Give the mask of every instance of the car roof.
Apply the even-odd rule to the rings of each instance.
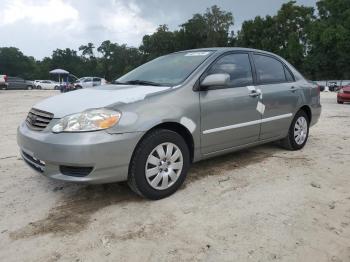
[[[276,54],[266,51],[257,49],[250,48],[236,47],[212,47],[208,48],[202,48],[185,50],[177,52],[174,53],[189,52],[203,52],[207,51],[225,53],[223,52],[236,51],[241,51],[252,52],[256,52],[268,54],[272,55],[277,56]]]
[[[87,76],[83,77],[79,78],[79,79],[88,78],[100,78],[102,77],[92,76]]]

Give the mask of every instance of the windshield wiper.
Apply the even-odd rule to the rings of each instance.
[[[126,81],[125,84],[140,85],[145,85],[156,86],[160,86],[161,84],[155,82],[142,80],[128,80],[130,81]]]
[[[121,85],[142,85],[157,86],[161,86],[161,84],[155,82],[143,80],[130,80],[125,82],[115,81],[117,80],[111,82],[113,83],[110,84]]]
[[[112,81],[111,84],[118,85],[124,85],[128,83],[121,82],[114,80],[116,81]]]

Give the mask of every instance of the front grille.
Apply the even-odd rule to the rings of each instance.
[[[47,126],[53,118],[54,115],[51,113],[40,110],[33,108],[29,111],[29,112],[26,119],[27,126],[31,129],[37,131],[41,131],[47,127]]]

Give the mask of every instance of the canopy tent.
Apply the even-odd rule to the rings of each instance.
[[[52,70],[48,73],[58,75],[60,84],[62,79],[63,81],[63,77],[61,80],[61,75],[64,75],[62,76],[67,75],[68,77],[69,73],[69,72],[63,69],[56,69]]]

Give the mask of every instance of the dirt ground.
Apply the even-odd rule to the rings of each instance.
[[[34,103],[57,93],[57,91],[0,91],[0,261],[317,261],[350,262],[350,105],[338,105],[334,93],[322,93],[323,112],[319,123],[311,129],[309,141],[303,150],[296,152],[285,151],[276,145],[272,144],[257,147],[196,164],[191,169],[184,186],[173,196],[159,201],[148,201],[135,196],[125,184],[116,184],[92,186],[71,184],[50,180],[34,172],[21,160],[16,142],[16,129]]]

